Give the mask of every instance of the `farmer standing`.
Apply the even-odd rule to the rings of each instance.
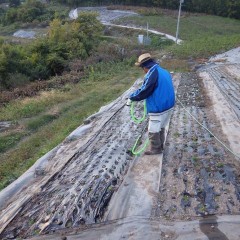
[[[171,76],[169,72],[161,67],[154,61],[149,53],[146,53],[139,56],[138,60],[135,64],[143,69],[146,74],[144,78],[144,81],[141,87],[130,95],[129,99],[132,101],[140,101],[146,99],[146,103],[147,111],[149,118],[148,132],[150,143],[150,150],[145,152],[146,155],[150,155],[159,154],[163,152],[164,143],[165,139],[165,128],[167,124],[170,119],[171,113],[175,103],[175,94]]]

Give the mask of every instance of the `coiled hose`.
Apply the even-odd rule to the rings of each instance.
[[[143,122],[146,118],[147,113],[146,102],[145,100],[144,102],[144,107],[143,116],[141,118],[137,119],[134,113],[134,107],[135,103],[133,100],[131,103],[131,110],[130,108],[131,117],[134,122],[134,123],[139,124]],[[143,145],[144,146],[140,149],[136,150],[137,146],[139,142],[139,140],[141,137],[141,135],[140,134],[136,141],[131,151],[133,155],[139,155],[143,152],[144,152],[149,143],[149,139],[147,139]]]

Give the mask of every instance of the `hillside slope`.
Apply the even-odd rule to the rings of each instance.
[[[74,132],[60,145],[39,162],[42,164],[29,170],[20,186],[16,182],[1,192],[1,239],[8,239],[19,237],[24,238],[40,234],[51,234],[38,237],[32,239],[57,239],[63,235],[68,235],[67,239],[74,239],[72,228],[79,233],[75,236],[91,240],[91,234],[97,232],[101,233],[100,239],[119,239],[123,236],[132,236],[136,239],[140,239],[139,233],[131,230],[141,228],[143,232],[157,240],[156,235],[161,233],[162,239],[182,239],[187,236],[191,239],[192,227],[200,239],[204,239],[205,234],[209,236],[221,236],[225,239],[238,239],[238,232],[232,232],[231,226],[239,223],[238,217],[228,215],[239,215],[240,197],[239,160],[217,143],[213,136],[200,127],[185,111],[181,105],[177,104],[171,120],[168,137],[163,155],[150,157],[145,156],[133,157],[129,151],[138,135],[142,134],[143,142],[146,137],[145,131],[146,123],[137,126],[130,120],[129,107],[124,105],[131,88],[119,98],[96,114],[87,119],[84,125]],[[209,128],[224,141],[232,147],[240,141],[238,134],[233,137],[231,131],[224,135],[221,125],[222,121],[214,112],[217,107],[211,104],[212,96],[205,85],[209,78],[200,79],[196,72],[187,74],[177,74],[174,78],[178,98],[186,107],[204,126]],[[213,65],[221,70],[227,68],[233,71],[224,71],[224,79],[232,81],[233,76],[239,69],[239,63],[232,63],[225,61],[220,64],[206,63],[199,70],[201,77],[204,72],[211,73]],[[240,130],[240,125],[235,111],[230,110],[235,102],[229,101],[226,107],[236,119],[232,126],[235,132]],[[225,91],[225,85],[218,85],[216,79],[212,82],[221,90]],[[236,90],[240,84],[237,73],[234,81]],[[219,91],[222,97],[221,105],[228,100],[223,92]],[[118,231],[113,233],[109,230],[117,224]],[[8,200],[8,195],[13,189],[17,192]],[[88,224],[92,224],[90,230],[81,232]],[[102,222],[109,223],[108,227],[93,223]],[[154,231],[155,225],[159,224],[160,231]],[[137,114],[141,114],[141,108],[137,108]],[[119,234],[123,229],[128,232]],[[188,221],[176,224],[176,221]],[[188,224],[187,230],[181,230]],[[115,220],[120,218],[126,219],[119,221]],[[173,223],[175,228],[169,228]],[[208,218],[208,215],[217,216]],[[134,87],[138,86],[138,81]]]

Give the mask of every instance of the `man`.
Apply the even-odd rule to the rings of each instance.
[[[165,139],[165,128],[170,118],[171,113],[175,103],[175,94],[171,76],[169,72],[161,67],[154,61],[149,53],[146,53],[139,56],[138,60],[135,64],[143,69],[146,74],[144,78],[144,81],[141,87],[130,95],[129,99],[132,101],[140,101],[146,99],[147,112],[149,115],[149,119],[148,132],[150,143],[150,150],[145,152],[146,155],[150,155],[159,154],[163,152],[164,143]]]

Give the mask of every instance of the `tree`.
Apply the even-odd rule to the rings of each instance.
[[[228,17],[232,17],[235,18],[240,19],[240,1],[238,0],[228,0],[227,4],[228,8],[227,7]]]
[[[84,12],[80,13],[78,18],[77,18],[76,22],[79,23],[79,30],[78,28],[79,33],[77,34],[80,41],[84,43],[85,49],[88,54],[89,55],[94,45],[98,42],[100,37],[102,33],[103,27],[99,20],[97,18],[98,14],[95,12]]]
[[[9,6],[12,7],[16,7],[20,6],[21,3],[20,0],[9,0]]]
[[[51,75],[55,75],[60,74],[62,73],[64,69],[66,64],[65,63],[64,59],[60,57],[57,53],[52,53],[48,55],[47,60],[46,62],[51,74]]]

